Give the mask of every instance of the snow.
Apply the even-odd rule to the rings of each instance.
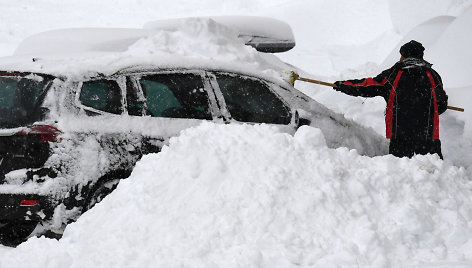
[[[436,62],[438,71],[442,73],[445,77],[444,82],[452,88],[468,86],[472,85],[472,79],[470,75],[472,68],[469,63],[472,59],[472,51],[469,49],[472,44],[472,37],[464,33],[464,29],[466,29],[472,25],[472,6],[455,20],[454,20],[437,41],[431,48],[431,54],[437,56],[431,58]],[[456,66],[461,66],[461,68],[457,68]],[[453,51],[456,53],[449,53]]]
[[[433,46],[437,40],[457,17],[451,16],[440,16],[431,19],[417,26],[403,37],[401,41],[397,44],[395,48],[387,57],[382,64],[382,68],[389,68],[392,62],[398,61],[398,56],[401,45],[413,39],[418,41],[422,43],[425,48],[428,48],[426,52],[426,57],[431,56],[431,46]]]
[[[217,22],[210,18],[187,18],[171,23],[177,28],[148,30],[140,29],[116,28],[98,28],[64,29],[45,32],[29,37],[20,44],[14,56],[1,58],[0,63],[2,70],[26,71],[55,74],[60,77],[65,76],[79,78],[93,76],[97,73],[110,75],[127,68],[139,66],[164,69],[171,68],[232,70],[256,76],[270,77],[280,80],[285,80],[285,72],[293,68],[270,54],[260,54],[253,48],[244,44],[235,30]],[[267,21],[259,17],[257,21]]]
[[[307,126],[300,128],[294,136],[279,132],[276,128],[265,125],[218,125],[203,123],[198,127],[184,131],[179,137],[171,139],[170,144],[160,153],[145,156],[136,167],[129,179],[123,181],[111,195],[68,227],[60,241],[34,237],[14,250],[1,249],[9,257],[0,259],[0,267],[91,267],[297,267],[301,266],[322,267],[337,265],[346,266],[399,267],[405,265],[430,266],[441,262],[456,261],[471,261],[469,253],[472,249],[472,232],[469,225],[472,219],[472,202],[469,197],[472,185],[464,170],[440,160],[437,155],[417,156],[411,160],[385,156],[370,158],[344,148],[327,149],[321,130]]]
[[[238,36],[251,37],[249,36],[258,37],[262,37],[285,41],[296,42],[291,28],[287,23],[273,18],[250,16],[214,16],[208,18],[218,23],[226,26],[236,31]],[[178,25],[180,25],[184,19],[169,19],[167,20],[160,20],[146,23],[144,26],[145,29],[157,29],[174,30],[178,29]]]
[[[450,105],[464,107],[465,113],[449,111],[439,117],[444,162],[434,155],[416,156],[412,159],[383,156],[369,157],[344,147],[328,148],[329,139],[341,139],[342,135],[332,137],[316,127],[302,127],[292,136],[266,125],[222,125],[205,123],[182,132],[159,154],[146,156],[139,162],[130,178],[120,183],[116,191],[68,227],[60,241],[43,238],[32,238],[15,249],[0,247],[0,267],[344,267],[472,267],[472,154],[472,119],[470,67],[470,30],[472,1],[409,0],[315,1],[300,0],[256,1],[239,0],[194,2],[183,0],[170,2],[156,1],[72,1],[65,3],[49,0],[41,2],[27,0],[17,4],[0,0],[2,7],[0,37],[0,54],[9,56],[24,37],[45,30],[75,27],[111,27],[138,28],[150,21],[187,16],[236,15],[272,16],[292,25],[297,45],[292,51],[278,55],[305,76],[330,81],[371,76],[392,65],[399,57],[398,48],[411,38],[425,43],[425,57],[442,76]],[[268,76],[285,68],[267,70],[269,63],[278,62],[271,54],[263,56],[239,46],[232,38],[214,39],[204,32],[182,30],[171,34],[162,32],[154,37],[145,38],[121,53],[140,54],[151,64],[162,51],[149,49],[171,41],[174,54],[195,53],[199,57],[184,63],[190,66],[203,58],[216,60],[213,65],[245,69],[249,65]],[[368,99],[345,96],[326,87],[297,82],[296,87],[333,110],[383,135],[385,128],[383,120],[385,102],[379,98]],[[39,63],[48,68],[58,64],[52,60]],[[93,61],[83,60],[83,66],[93,65]],[[233,64],[221,63],[227,57]],[[224,37],[225,28],[217,28]],[[67,68],[66,62],[56,68]],[[188,45],[178,42],[182,37]],[[196,49],[185,50],[194,44]],[[132,63],[129,57],[123,60]]]
[[[218,29],[210,32],[233,38],[240,37],[245,41],[250,41],[252,37],[258,37],[271,39],[275,42],[279,40],[285,42],[295,42],[290,26],[283,22],[271,18],[240,16],[220,16],[218,17],[207,17],[172,19],[149,22],[144,25],[144,29],[132,28],[77,28],[53,30],[36,34],[27,38],[21,42],[15,51],[13,55],[30,55],[34,57],[40,56],[46,54],[54,54],[63,53],[67,55],[88,52],[98,52],[102,51],[115,52],[122,52],[127,50],[137,42],[144,38],[163,38],[162,33],[166,33],[170,34],[174,32],[183,31],[198,33],[208,28],[205,24],[211,24],[212,28]],[[163,48],[174,48],[164,37],[161,46],[156,46]],[[225,33],[223,34],[221,25],[226,26]],[[209,43],[214,43],[203,39],[202,42]],[[203,21],[206,23],[200,23],[197,21]]]
[[[448,15],[449,16],[459,16],[468,7],[472,6],[472,1],[454,0],[445,1],[439,0],[418,0],[413,2],[390,0],[388,2],[393,24],[396,30],[403,34],[407,34],[411,28],[416,26],[430,19],[440,16]]]
[[[127,48],[141,38],[151,35],[147,31],[140,29],[114,28],[85,28],[83,29],[68,29],[54,30],[37,34],[27,38],[19,44],[18,48],[15,50],[14,55],[26,55],[37,56],[48,53],[55,53],[53,54],[63,53],[67,54],[81,52],[106,51],[126,51]]]
[[[444,84],[449,88],[457,88],[472,85],[472,79],[469,75],[472,71],[472,67],[466,63],[472,61],[472,52],[469,48],[472,44],[472,38],[463,31],[472,25],[472,5],[458,17],[444,16],[437,17],[427,21],[416,27],[406,34],[402,40],[387,58],[381,66],[388,68],[394,60],[398,60],[398,52],[401,45],[413,39],[422,43],[425,47],[425,58],[429,61],[434,64],[434,68],[442,75]],[[456,67],[461,65],[461,69]]]

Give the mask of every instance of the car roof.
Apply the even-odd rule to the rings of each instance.
[[[274,77],[274,74],[268,74],[261,72],[253,72],[246,70],[242,68],[236,68],[232,66],[225,68],[224,66],[220,66],[217,68],[156,68],[156,66],[145,66],[142,65],[138,66],[131,66],[118,71],[114,74],[109,76],[122,75],[128,75],[148,73],[163,72],[189,72],[202,71],[216,73],[226,73],[257,78],[276,84],[283,86],[292,86],[287,82],[290,77],[287,76],[291,74],[286,73],[276,74]],[[282,80],[277,78],[280,76]]]
[[[78,56],[74,59],[69,57],[66,63],[61,59],[47,58],[15,58],[11,65],[1,63],[8,62],[4,59],[0,59],[0,73],[16,73],[23,76],[31,73],[40,74],[49,77],[55,77],[64,80],[80,81],[98,77],[111,77],[121,75],[126,75],[139,73],[154,72],[181,71],[181,72],[192,71],[226,72],[258,78],[277,84],[289,86],[288,69],[277,67],[279,68],[261,70],[253,66],[241,64],[234,64],[230,62],[212,62],[182,60],[187,61],[185,65],[177,64],[178,60],[175,58],[171,61],[162,60],[162,57],[159,62],[153,62],[153,58],[135,58],[130,62],[125,61],[119,64],[115,61],[113,66],[108,65],[105,61],[98,66],[95,64],[87,64],[87,58],[94,55]],[[101,52],[97,57],[106,57]],[[58,68],[53,66],[62,65]],[[104,70],[103,66],[107,66]]]
[[[284,63],[272,54],[261,53],[241,42],[232,30],[210,18],[191,18],[172,23],[178,27],[172,30],[158,29],[169,27],[169,21],[160,25],[155,22],[148,24],[146,29],[106,28],[87,28],[49,31],[35,35],[26,39],[18,48],[14,56],[0,58],[0,70],[10,71],[44,73],[62,77],[70,77],[80,79],[84,77],[91,77],[101,74],[106,76],[114,74],[126,69],[151,66],[155,69],[191,69],[220,70],[268,78],[283,78],[283,73],[293,68]],[[283,37],[272,34],[274,38]],[[236,18],[225,19],[229,22]],[[246,35],[248,31],[240,31]],[[269,25],[274,21],[268,20]]]
[[[295,39],[289,25],[284,22],[271,18],[243,16],[219,16],[215,17],[184,18],[160,20],[146,23],[142,29],[138,28],[77,28],[53,30],[40,33],[31,36],[22,41],[15,51],[14,55],[63,53],[70,54],[74,53],[97,52],[121,52],[126,50],[142,38],[150,37],[160,31],[175,32],[194,27],[200,22],[213,22],[216,24],[227,27],[237,37],[246,44],[263,51],[272,52],[284,52],[289,50],[295,46]],[[222,34],[221,28],[216,34]]]

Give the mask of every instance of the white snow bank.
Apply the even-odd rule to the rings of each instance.
[[[418,156],[411,159],[386,156],[371,158],[361,156],[344,148],[328,149],[320,130],[306,126],[299,129],[295,136],[279,133],[275,128],[264,125],[217,125],[206,123],[185,131],[158,154],[145,156],[137,165],[130,178],[122,182],[114,192],[76,222],[68,226],[60,242],[44,238],[33,238],[14,249],[0,248],[0,267],[257,267],[400,267],[410,265],[444,267],[472,265],[472,216],[471,183],[466,177],[464,171],[438,159],[436,155]]]
[[[454,88],[468,86],[472,86],[472,64],[471,66],[472,58],[472,36],[465,33],[469,32],[472,24],[472,7],[471,7],[454,20],[441,36],[437,37],[437,41],[433,47],[431,47],[431,60],[437,65],[436,67],[439,73],[442,74],[444,84],[450,88]]]
[[[414,1],[400,0],[388,0],[390,15],[392,18],[392,22],[396,30],[403,34],[408,33],[411,29],[425,21],[438,16],[456,16],[461,14],[468,7],[472,6],[472,1],[456,0],[450,0],[446,1],[440,0],[418,0]]]

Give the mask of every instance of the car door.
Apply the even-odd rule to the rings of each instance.
[[[270,84],[260,79],[244,75],[222,72],[214,72],[209,75],[211,83],[222,106],[222,114],[228,119],[248,123],[261,123],[281,125],[290,125],[294,122],[293,114],[290,107],[276,92],[272,90]]]
[[[99,177],[104,175],[108,172],[113,172],[119,170],[130,170],[140,156],[141,141],[142,137],[138,133],[132,132],[132,123],[127,119],[125,113],[126,77],[121,75],[116,77],[96,78],[78,83],[78,89],[75,98],[75,102],[77,107],[84,111],[85,115],[80,115],[73,119],[69,117],[69,120],[75,120],[75,123],[68,123],[68,125],[75,124],[72,128],[75,138],[76,146],[85,146],[87,152],[91,152],[91,147],[95,151],[88,156],[89,160],[90,170],[96,169]]]
[[[162,143],[171,137],[177,135],[184,129],[198,125],[203,121],[221,121],[221,113],[216,102],[216,98],[211,90],[208,80],[204,79],[204,72],[200,71],[192,71],[173,70],[169,71],[147,72],[133,75],[128,78],[126,98],[126,109],[129,116],[135,118],[143,127],[143,133],[146,138],[146,152],[156,152],[162,147]]]

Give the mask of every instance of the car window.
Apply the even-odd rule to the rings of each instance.
[[[117,114],[121,113],[121,91],[119,86],[117,82],[113,80],[96,80],[92,81],[88,81],[83,83],[81,90],[79,99],[82,104],[89,107],[102,111]]]
[[[266,84],[258,80],[246,77],[226,74],[217,74],[216,78],[225,100],[228,109],[233,119],[244,122],[268,123],[279,124],[289,124],[291,120],[291,115],[290,110],[276,94],[272,92]]]
[[[0,85],[0,107],[3,108],[9,108],[12,106],[15,93],[17,86],[16,86],[18,82],[14,80],[2,78]]]
[[[12,78],[2,77],[0,80],[0,108],[10,108],[16,103],[20,102],[28,106],[33,106],[36,102],[40,92],[43,89],[44,83],[25,78]]]
[[[159,74],[142,77],[140,83],[146,98],[146,104],[149,114],[154,117],[181,118],[212,119],[209,109],[209,102],[207,93],[204,89],[202,79],[199,75],[189,74]]]
[[[0,76],[0,127],[8,127],[17,126],[35,119],[34,115],[37,113],[36,109],[40,100],[40,95],[44,90],[49,81],[38,76],[32,75],[24,77],[17,75],[10,75],[6,76]]]

